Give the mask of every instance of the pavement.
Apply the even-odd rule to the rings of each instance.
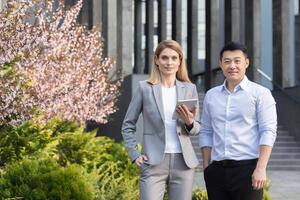
[[[300,171],[267,171],[268,176],[270,180],[270,189],[269,189],[272,199],[273,200],[296,200],[300,199]]]
[[[267,171],[267,174],[270,181],[270,187],[269,191],[272,198],[272,200],[296,200],[300,199],[300,171]],[[203,173],[197,170],[194,183],[194,188],[198,188],[205,189],[205,185],[203,175]]]

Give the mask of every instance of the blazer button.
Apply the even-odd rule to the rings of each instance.
[[[182,133],[178,132],[178,136],[179,135]]]

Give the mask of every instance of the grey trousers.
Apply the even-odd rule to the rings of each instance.
[[[176,153],[174,154],[165,154],[164,159],[159,165],[152,166],[145,164],[142,165],[141,169],[140,182],[140,200],[162,200],[165,192],[166,186],[168,193],[168,200],[192,200],[192,191],[195,169],[188,168],[185,163],[183,157],[182,153]]]

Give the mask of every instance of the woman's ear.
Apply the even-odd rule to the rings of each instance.
[[[154,57],[154,61],[155,65],[159,66],[158,65],[158,62],[157,64],[158,60],[158,59],[156,55]]]

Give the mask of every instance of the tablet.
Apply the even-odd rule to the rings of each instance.
[[[198,103],[198,99],[185,99],[183,100],[179,100],[177,101],[177,105],[184,104],[188,107],[189,110],[192,110],[194,106],[195,107],[196,107]]]

